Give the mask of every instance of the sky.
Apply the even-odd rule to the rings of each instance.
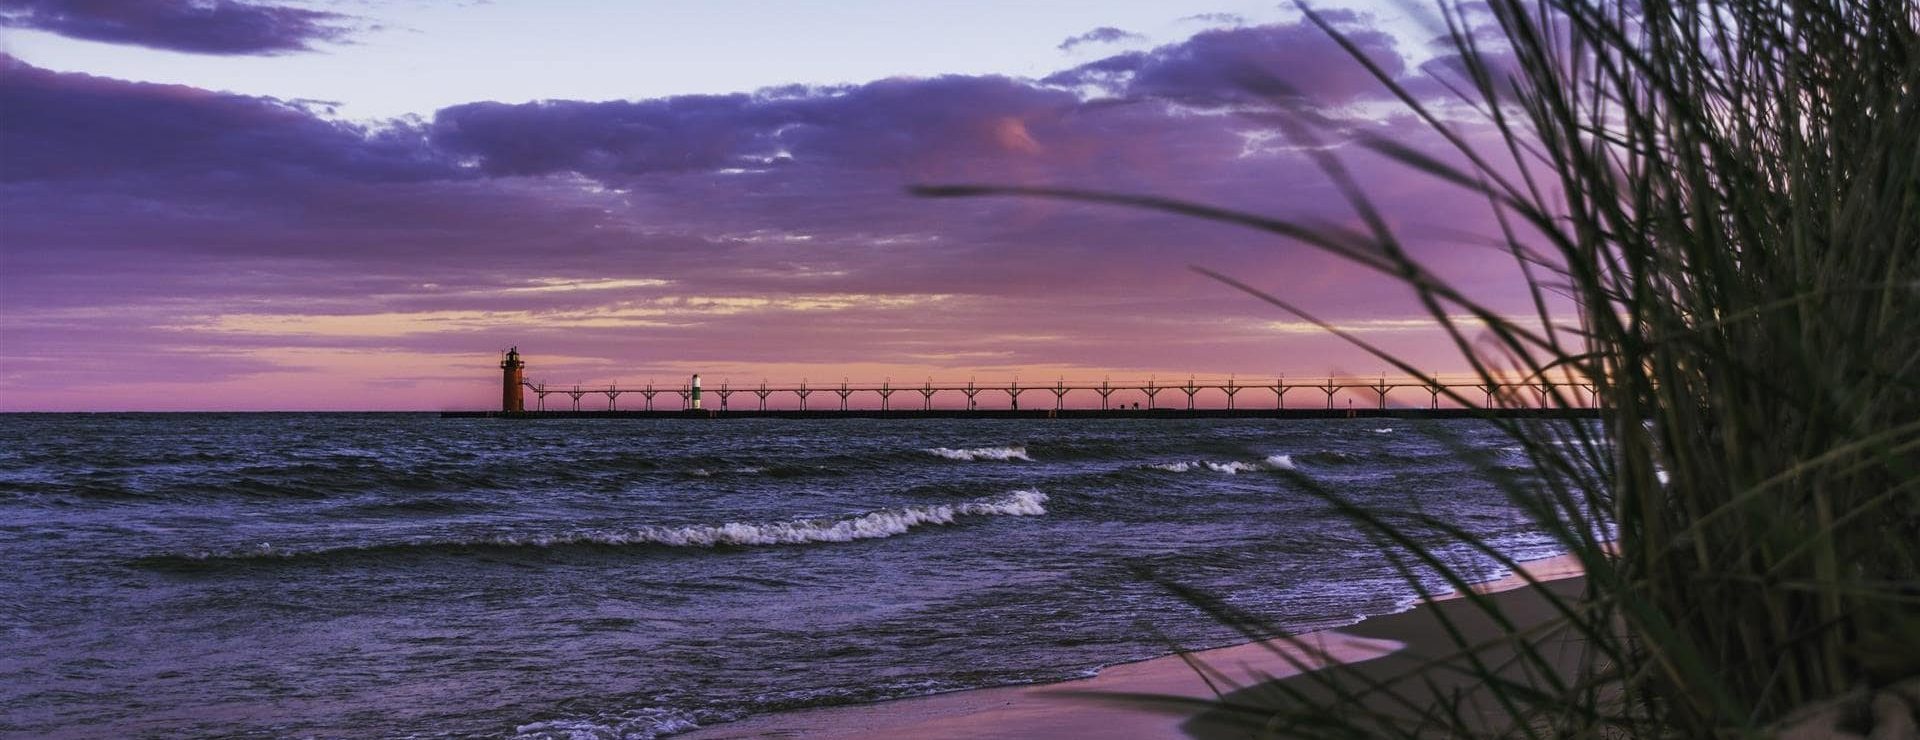
[[[351,0],[0,0],[0,411],[476,409],[498,404],[498,352],[518,345],[533,379],[553,383],[679,384],[690,372],[731,382],[1117,379],[1377,375],[1385,364],[1322,330],[1190,269],[1203,266],[1276,294],[1438,373],[1466,368],[1404,288],[1350,263],[1265,232],[1143,210],[1025,198],[933,199],[909,195],[908,186],[957,183],[1088,188],[1179,198],[1289,219],[1354,227],[1356,215],[1308,153],[1333,151],[1414,252],[1455,284],[1502,310],[1525,311],[1528,298],[1481,199],[1355,146],[1370,134],[1440,153],[1438,141],[1342,48],[1290,6],[1245,2],[667,2]],[[1445,56],[1432,25],[1395,4],[1322,5],[1321,10],[1371,61],[1445,114]],[[1289,139],[1274,122],[1283,108],[1327,123],[1313,142]]]

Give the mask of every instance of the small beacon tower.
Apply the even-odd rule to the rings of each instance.
[[[701,394],[701,380],[699,374],[694,374],[691,379],[690,398],[689,410],[700,410],[702,407]]]
[[[513,413],[524,412],[524,393],[523,388],[525,363],[520,359],[516,347],[509,348],[500,365],[503,370],[502,412]]]

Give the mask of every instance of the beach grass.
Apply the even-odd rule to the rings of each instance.
[[[1552,624],[1524,629],[1506,619],[1496,601],[1473,593],[1462,553],[1517,569],[1497,548],[1439,520],[1386,516],[1318,491],[1377,536],[1382,550],[1423,591],[1437,576],[1503,630],[1498,662],[1456,630],[1455,649],[1391,681],[1316,671],[1314,680],[1276,683],[1267,701],[1230,707],[1273,736],[1761,737],[1819,722],[1849,732],[1899,720],[1872,700],[1920,678],[1920,5],[1908,0],[1538,0],[1444,1],[1433,16],[1455,52],[1428,70],[1453,92],[1445,101],[1414,94],[1310,8],[1306,16],[1351,51],[1445,147],[1438,150],[1344,129],[1288,92],[1284,80],[1249,79],[1249,88],[1269,91],[1274,120],[1342,191],[1364,228],[1335,228],[1150,196],[1077,190],[958,185],[917,188],[925,196],[1023,195],[1100,202],[1238,224],[1345,256],[1409,287],[1485,384],[1551,381],[1547,404],[1572,407],[1597,398],[1605,419],[1596,425],[1497,420],[1525,450],[1540,475],[1502,482],[1512,499],[1586,567],[1586,592],[1578,599],[1551,598]],[[1392,203],[1375,202],[1343,167],[1342,151],[1360,148],[1485,199],[1502,247],[1525,272],[1533,316],[1506,316],[1423,265],[1389,225]],[[1197,268],[1278,308],[1325,327],[1416,378],[1422,371],[1259,286]],[[1218,618],[1257,634],[1266,626],[1215,597],[1169,583]],[[1582,646],[1572,658],[1538,638],[1549,630]],[[1480,686],[1471,712],[1457,685]]]

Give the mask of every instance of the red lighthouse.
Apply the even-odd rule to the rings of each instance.
[[[525,364],[520,358],[516,346],[508,350],[500,365],[503,370],[503,384],[502,411],[509,413],[524,412],[523,371]]]

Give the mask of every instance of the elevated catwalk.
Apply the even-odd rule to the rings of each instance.
[[[1135,382],[1055,380],[1051,385],[1022,385],[1017,379],[1003,382],[925,382],[915,386],[892,383],[782,384],[733,385],[724,379],[716,387],[703,388],[699,373],[677,385],[552,385],[528,380],[517,346],[502,353],[502,410],[445,412],[447,418],[661,418],[665,419],[766,418],[794,419],[1113,418],[1263,418],[1286,419],[1365,418],[1597,418],[1598,387],[1535,376],[1509,380],[1483,376],[1329,377],[1290,381],[1282,375],[1267,381],[1247,382],[1233,377],[1204,380],[1193,374],[1184,382],[1164,382],[1154,378]],[[1311,405],[1288,407],[1289,392],[1307,396]],[[816,394],[835,408],[807,407]],[[628,403],[639,408],[621,409],[621,396],[639,396]],[[1022,406],[1022,396],[1038,396],[1042,403]],[[1407,397],[1426,401],[1420,408],[1406,405]],[[768,408],[789,401],[798,408]],[[1098,409],[1083,405],[1097,395]],[[964,398],[964,406],[953,408],[955,398]],[[549,410],[549,396],[561,406]],[[908,400],[896,405],[895,394]]]

